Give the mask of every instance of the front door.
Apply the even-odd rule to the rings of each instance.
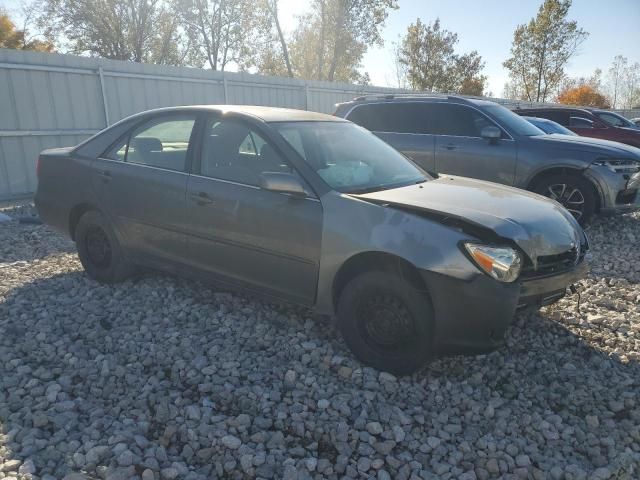
[[[503,138],[490,140],[481,137],[481,130],[487,126],[498,126],[482,113],[475,109],[465,105],[442,103],[436,103],[434,107],[434,131],[436,135],[435,153],[436,171],[440,173],[470,177],[509,185],[513,185],[517,158],[516,142],[503,131]]]
[[[100,203],[113,223],[126,249],[132,254],[153,258],[161,258],[178,261],[182,260],[186,249],[185,221],[187,177],[187,164],[190,153],[190,142],[196,119],[194,114],[177,114],[156,116],[134,129],[103,157],[96,160],[95,179]]]
[[[188,180],[187,195],[189,206],[189,228],[188,251],[192,265],[206,270],[218,278],[298,303],[310,305],[315,301],[322,229],[322,209],[320,201],[311,195],[304,199],[259,188],[260,174],[264,172],[292,172],[292,168],[270,143],[244,120],[211,118],[204,126],[200,158]]]

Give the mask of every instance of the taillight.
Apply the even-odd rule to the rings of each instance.
[[[40,174],[40,168],[41,162],[40,157],[37,158],[36,167],[36,174],[38,178]]]

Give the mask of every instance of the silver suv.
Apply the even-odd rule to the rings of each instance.
[[[619,143],[603,140],[554,134],[549,135],[506,108],[493,102],[453,96],[397,95],[360,97],[350,102],[338,104],[335,115],[352,121],[368,129],[409,157],[426,171],[464,176],[500,183],[525,189],[547,196],[559,202],[583,224],[596,212],[629,208],[635,204],[640,182],[640,149]]]

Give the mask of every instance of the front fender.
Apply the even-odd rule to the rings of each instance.
[[[371,252],[387,253],[402,258],[419,269],[443,274],[462,280],[468,280],[478,275],[479,271],[466,257],[458,247],[459,242],[474,238],[463,232],[422,217],[360,200],[331,190],[321,198],[324,217],[316,309],[320,314],[334,314],[333,293],[334,279],[340,268],[348,259],[360,253]]]

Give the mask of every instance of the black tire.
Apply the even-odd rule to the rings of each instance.
[[[589,181],[577,174],[552,174],[541,179],[534,187],[534,192],[553,199],[557,201],[565,207],[576,219],[579,223],[583,224],[587,223],[595,212],[596,208],[596,194],[592,185]]]
[[[126,260],[121,247],[108,221],[102,213],[92,210],[83,214],[79,220],[75,232],[75,240],[79,258],[87,274],[93,279],[102,283],[116,283],[124,281],[134,273],[134,267]]]
[[[382,371],[390,372],[396,375],[404,375],[412,373],[424,366],[433,355],[434,346],[433,337],[433,308],[426,292],[419,291],[400,276],[384,272],[372,271],[361,274],[350,281],[340,294],[337,308],[338,326],[348,346],[357,358],[365,364]]]

